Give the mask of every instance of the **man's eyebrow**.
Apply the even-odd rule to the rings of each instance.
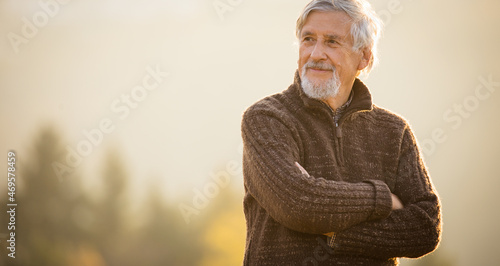
[[[315,35],[313,32],[309,31],[306,31],[301,34],[302,36],[300,37]]]
[[[345,39],[341,36],[334,34],[327,34],[323,36],[327,39],[334,40],[341,40]]]

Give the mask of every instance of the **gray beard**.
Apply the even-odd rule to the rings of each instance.
[[[322,100],[327,100],[325,99],[336,97],[339,92],[339,90],[341,83],[336,69],[332,66],[333,70],[333,74],[332,78],[323,83],[317,84],[314,83],[309,80],[306,75],[307,67],[315,63],[308,63],[303,66],[301,74],[301,84],[305,94],[311,98]]]

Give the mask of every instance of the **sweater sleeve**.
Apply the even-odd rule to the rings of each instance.
[[[338,233],[333,244],[334,252],[351,255],[361,255],[379,258],[408,257],[413,258],[419,257],[433,251],[437,246],[440,240],[441,230],[441,217],[439,200],[431,182],[425,166],[422,160],[414,136],[408,127],[404,134],[401,148],[397,180],[394,192],[402,201],[404,205],[403,209],[393,211],[390,216],[382,220],[365,222]]]
[[[366,221],[385,218],[390,214],[392,201],[389,188],[383,182],[375,181],[356,183],[338,182],[302,174],[294,162],[300,162],[298,133],[294,131],[292,123],[272,112],[257,111],[253,110],[245,113],[242,123],[242,134],[244,146],[243,163],[245,189],[272,218],[287,228],[304,233],[319,234],[341,230]]]

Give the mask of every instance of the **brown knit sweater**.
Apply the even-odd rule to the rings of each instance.
[[[268,97],[251,106],[244,114],[242,124],[244,181],[245,189],[244,208],[247,224],[247,233],[244,265],[397,265],[397,257],[419,257],[433,251],[440,241],[441,227],[439,201],[419,152],[414,136],[407,122],[393,113],[372,104],[370,92],[360,80],[356,80],[353,87],[354,95],[351,103],[340,120],[337,127],[333,121],[331,109],[323,102],[307,97],[302,90],[297,72],[294,83],[284,92]],[[404,204],[404,209],[392,211],[391,192],[398,196]],[[302,174],[293,163],[299,162],[311,175]],[[322,234],[335,231],[335,235],[332,239]]]

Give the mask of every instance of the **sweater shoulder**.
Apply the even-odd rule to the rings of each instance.
[[[368,114],[367,118],[378,124],[382,124],[384,126],[403,131],[409,127],[409,122],[402,116],[394,112],[379,106],[374,105],[372,111]]]
[[[291,108],[293,104],[290,101],[288,95],[287,97],[286,92],[277,93],[273,95],[268,96],[258,101],[246,109],[243,115],[243,119],[250,117],[265,115],[266,116],[272,116],[278,118],[284,118],[290,115]]]

